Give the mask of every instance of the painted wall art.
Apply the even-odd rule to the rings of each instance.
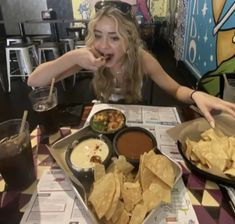
[[[199,79],[204,74],[210,72],[217,73],[221,72],[228,73],[235,72],[235,0],[189,0],[188,10],[186,35],[184,47],[184,59],[186,63]]]

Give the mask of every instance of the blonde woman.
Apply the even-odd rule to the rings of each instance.
[[[131,6],[127,3],[115,1],[102,1],[96,3],[95,7],[97,12],[95,16],[90,22],[88,28],[88,34],[86,40],[86,48],[78,49],[69,52],[63,55],[58,59],[39,65],[29,77],[28,81],[28,85],[36,87],[46,85],[50,83],[54,76],[57,81],[63,79],[77,72],[83,68],[94,71],[93,85],[97,98],[103,102],[123,100],[127,103],[136,103],[142,100],[141,90],[144,77],[149,77],[161,88],[173,96],[180,101],[190,104],[195,103],[213,128],[214,120],[211,114],[212,110],[224,111],[230,113],[235,117],[235,104],[230,103],[209,95],[203,92],[193,90],[187,87],[180,85],[169,76],[163,69],[157,60],[148,52],[143,48],[136,24],[131,14]]]

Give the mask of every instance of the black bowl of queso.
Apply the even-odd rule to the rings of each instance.
[[[84,185],[89,184],[93,182],[93,168],[97,163],[102,164],[107,167],[111,159],[113,153],[113,149],[111,141],[107,137],[103,135],[94,134],[90,134],[80,138],[76,140],[70,145],[68,147],[65,155],[65,159],[68,166],[72,172]]]
[[[117,155],[124,155],[128,161],[135,165],[135,166],[139,164],[140,155],[141,155],[145,152],[147,152],[157,147],[157,142],[155,138],[152,133],[145,129],[140,127],[126,127],[118,132],[115,136],[113,142],[113,147]]]

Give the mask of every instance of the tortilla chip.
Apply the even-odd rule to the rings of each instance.
[[[186,149],[185,154],[187,158],[188,159],[196,162],[200,160],[199,159],[195,154],[193,151],[193,149],[197,143],[196,141],[193,141],[188,138],[187,138],[185,142],[186,144]]]
[[[213,169],[215,168],[221,170],[219,171],[224,171],[227,166],[227,159],[225,159],[219,156],[222,154],[216,154],[212,152],[211,152],[209,153],[208,153],[204,156],[206,160],[206,163],[210,169],[213,168]]]
[[[115,191],[115,178],[113,173],[108,173],[97,181],[98,182],[94,182],[93,190],[92,191],[88,199],[90,201],[94,208],[99,219],[101,219],[106,213],[110,207],[112,202]]]
[[[172,188],[174,184],[175,176],[174,169],[172,165],[172,163],[166,156],[158,154],[157,156],[157,154],[153,157],[152,157],[150,161],[146,162],[145,161],[145,166],[149,169],[159,178],[165,183]]]
[[[220,139],[220,138],[225,136],[219,129],[215,129],[211,128],[207,130],[202,133],[201,136],[204,141],[210,141],[214,139]]]
[[[229,146],[229,143],[228,138],[221,138],[221,140],[219,141],[211,141],[211,152],[217,156],[224,159],[229,159],[229,158],[226,152]]]
[[[140,184],[139,182],[134,183],[128,182],[126,182],[123,184],[122,195],[124,203],[124,206],[127,211],[132,211],[134,207],[138,202],[142,200],[142,193],[141,189]]]
[[[126,175],[129,174],[134,168],[134,167],[131,163],[127,162],[126,158],[124,156],[120,155],[117,160],[114,161],[115,168],[116,167],[119,171],[124,172],[122,173]]]
[[[229,169],[228,169],[224,172],[225,174],[234,178],[235,176],[235,168],[233,167]]]
[[[150,185],[150,187],[143,192],[143,200],[148,212],[155,208],[162,202],[170,203],[171,201],[171,188],[165,184],[161,182],[157,183],[154,183]]]
[[[124,182],[135,182],[135,174],[134,173],[130,173],[124,176]]]
[[[114,223],[118,221],[118,220],[121,216],[123,212],[124,208],[124,203],[120,200],[118,200],[116,209],[112,217],[112,222],[114,222]]]
[[[235,137],[228,137],[229,145],[228,146],[227,153],[230,159],[231,157],[232,161],[235,161]]]
[[[115,193],[113,198],[112,203],[109,209],[106,213],[105,216],[107,220],[111,219],[111,218],[113,215],[117,207],[121,191],[120,186],[119,178],[117,173],[115,171],[114,175],[115,181]]]
[[[94,180],[97,181],[98,180],[105,175],[105,168],[103,164],[96,163],[94,167]]]
[[[200,162],[204,165],[206,165],[206,161],[205,156],[207,153],[211,151],[211,141],[206,141],[200,140],[193,148],[192,150],[197,157],[199,158]]]
[[[124,209],[120,217],[120,219],[114,224],[128,224],[129,223],[129,219],[131,214],[129,213]]]
[[[143,167],[141,175],[141,180],[140,180],[143,191],[144,191],[149,188],[150,184],[154,182],[155,182],[159,181],[157,180],[157,176],[147,168],[145,167]]]
[[[137,204],[134,209],[132,213],[132,214],[129,224],[141,224],[143,221],[146,215],[147,211],[146,206],[145,206],[141,204]]]

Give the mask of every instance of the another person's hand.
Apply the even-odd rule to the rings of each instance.
[[[213,117],[212,114],[213,111],[222,112],[226,112],[230,114],[235,117],[235,104],[225,101],[219,98],[200,91],[196,91],[193,95],[192,97],[197,106],[200,110],[211,126],[212,127],[214,128],[215,126],[215,122]]]
[[[94,71],[98,70],[101,66],[105,65],[105,58],[99,54],[96,50],[92,48],[85,47],[73,51],[73,57],[74,63],[85,69]]]

